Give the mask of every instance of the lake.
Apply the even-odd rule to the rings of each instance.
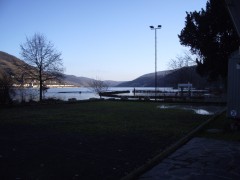
[[[69,99],[74,98],[78,100],[86,100],[92,98],[99,98],[99,96],[93,92],[93,90],[89,88],[85,87],[65,87],[63,88],[49,88],[45,94],[44,93],[44,98],[51,98],[60,99],[66,101]],[[28,101],[31,99],[36,100],[38,99],[38,89],[34,88],[29,88],[27,89],[17,89],[15,94],[12,99],[16,100],[21,101],[21,99],[25,99],[23,100]],[[130,91],[130,93],[125,94],[127,95],[133,95],[133,91],[134,87],[111,87],[107,90],[112,91]],[[155,90],[155,88],[153,87],[138,87],[140,88],[135,88],[135,90]],[[167,87],[163,88],[159,87],[158,90],[170,91],[174,89]]]

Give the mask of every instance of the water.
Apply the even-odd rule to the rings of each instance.
[[[74,98],[78,100],[84,100],[92,98],[98,98],[100,97],[91,90],[92,89],[81,87],[75,87],[71,88],[52,88],[48,89],[44,96],[46,98],[51,98],[60,99],[66,101],[69,99]]]
[[[44,94],[44,98],[46,99],[51,98],[58,99],[66,101],[72,98],[74,98],[77,100],[86,100],[92,98],[99,98],[99,95],[95,94],[92,89],[85,87],[74,87],[68,88],[70,87],[64,88],[49,88]],[[27,89],[17,89],[15,94],[13,97],[14,100],[21,101],[22,99],[25,101],[34,100],[38,100],[38,98],[39,90],[34,88],[29,88]],[[134,96],[133,91],[134,87],[111,87],[107,90],[112,91],[130,91],[130,93],[124,94],[120,94],[123,95],[127,95]],[[155,88],[153,87],[138,87],[140,88],[135,88],[135,90],[155,90]],[[158,88],[158,90],[167,91],[169,91],[173,89],[171,88]]]
[[[73,98],[74,98],[77,100],[86,100],[92,98],[99,98],[99,95],[95,94],[92,89],[84,87],[75,87],[73,88],[52,88],[48,89],[46,93],[45,92],[45,97],[48,98],[54,98],[63,100],[67,100]],[[133,88],[120,88],[113,87],[109,88],[109,91],[123,91],[128,90],[131,92]]]
[[[52,88],[48,89],[45,95],[46,98],[50,98],[53,97],[58,99],[67,100],[71,98],[75,98],[78,100],[85,100],[91,98],[99,98],[99,95],[95,94],[92,89],[84,87],[75,87],[73,88]],[[130,93],[119,94],[122,95],[127,95],[132,96],[135,94],[133,93],[134,87],[109,87],[108,91],[130,91]],[[156,88],[152,87],[143,87],[139,88],[135,88],[135,90],[153,90]],[[158,90],[164,90],[166,91],[171,89],[173,88],[158,88]],[[106,98],[105,96],[104,98]],[[80,92],[82,93],[79,93]]]
[[[180,109],[193,111],[194,113],[202,115],[212,115],[218,112],[219,112],[220,109],[222,109],[222,107],[214,106],[196,106],[186,105],[180,104],[182,105],[162,105],[158,106],[158,108],[163,109]]]
[[[74,98],[77,100],[87,100],[91,98],[99,98],[99,95],[95,94],[92,89],[84,87],[73,87],[71,88],[50,88],[45,92],[44,97],[45,99],[52,98],[67,101],[72,98]],[[220,107],[212,106],[202,106],[180,105],[161,105],[156,108],[165,109],[170,109],[168,108],[176,109],[180,109],[193,111],[194,113],[204,115],[212,115],[219,111]],[[15,95],[13,95],[13,100],[20,101],[24,101],[28,102],[29,100],[33,100],[37,101],[39,98],[39,90],[35,88],[28,88],[26,89],[16,89],[15,91]],[[132,96],[134,95],[133,91],[135,87],[111,87],[107,90],[112,91],[130,91],[130,93],[120,94],[123,95],[128,95]],[[155,90],[155,88],[153,87],[142,87],[138,88],[135,88],[135,90]],[[175,91],[171,88],[158,88],[158,90],[165,91]],[[108,97],[103,97],[106,98]]]

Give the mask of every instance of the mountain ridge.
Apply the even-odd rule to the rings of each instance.
[[[18,76],[21,70],[20,66],[21,67],[30,66],[22,60],[12,55],[2,51],[0,51],[0,78],[1,78],[5,75],[3,74],[8,74],[11,76]],[[70,85],[78,86],[82,86],[86,87],[90,85],[88,84],[95,79],[80,76],[80,77],[73,75],[63,74],[64,77],[63,82],[64,83]],[[124,81],[120,81],[106,80],[107,81],[103,81],[110,86],[115,86],[123,82]],[[32,67],[33,69],[35,68],[33,67]]]
[[[200,88],[204,87],[208,84],[207,79],[202,77],[195,72],[196,66],[192,66],[188,67],[184,67],[179,69],[173,70],[157,71],[157,87],[176,87],[180,83],[192,83],[194,87]],[[21,72],[22,68],[18,68],[21,67],[28,66],[34,69],[34,67],[32,67],[23,61],[16,57],[4,52],[0,51],[0,79],[4,73],[9,75],[14,76]],[[104,81],[108,86],[115,87],[155,87],[155,72],[152,73],[148,73],[141,76],[133,80],[129,81],[114,81],[110,80]],[[79,77],[74,75],[70,75],[64,74],[64,78],[63,83],[70,85],[87,87],[93,79],[86,77]]]
[[[205,77],[201,77],[196,71],[196,66],[190,66],[188,67],[183,67],[178,69],[172,70],[158,71],[157,74],[157,86],[160,87],[172,87],[177,88],[178,84],[182,84],[189,83],[193,84],[193,87],[198,88],[203,88],[207,86],[209,86],[209,84],[206,78]],[[143,75],[131,81],[124,82],[118,85],[117,87],[155,87],[155,73],[150,73]]]

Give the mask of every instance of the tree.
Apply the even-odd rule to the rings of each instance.
[[[174,84],[183,83],[192,83],[193,79],[192,79],[194,72],[195,74],[195,69],[196,68],[192,67],[196,65],[195,59],[194,61],[194,56],[191,55],[189,51],[184,51],[183,55],[179,56],[181,55],[176,56],[176,58],[170,60],[169,64],[169,68],[172,70],[176,70],[178,71],[178,75],[175,79],[174,77]]]
[[[95,93],[99,95],[101,99],[101,93],[105,92],[107,91],[109,86],[108,85],[108,84],[98,78],[95,79],[90,82],[89,81],[89,86],[93,91]]]
[[[11,94],[13,94],[12,86],[13,84],[13,80],[11,76],[4,73],[2,74],[0,74],[0,104],[4,105],[10,103],[12,101]]]
[[[33,79],[38,81],[39,83],[39,100],[41,101],[43,97],[43,93],[46,80],[47,81],[53,80],[58,81],[60,81],[63,77],[63,66],[61,57],[61,53],[57,52],[54,48],[54,46],[49,40],[48,42],[46,38],[44,35],[35,33],[31,38],[26,37],[26,41],[25,43],[20,45],[21,50],[21,54],[25,62],[34,67],[35,67],[35,70],[29,69],[28,71],[28,75]]]
[[[206,5],[206,10],[202,9],[202,11],[186,12],[186,17],[185,26],[182,30],[179,36],[180,42],[183,45],[190,47],[190,51],[200,57],[196,59],[197,67],[197,71],[200,75],[208,77],[208,80],[212,81],[220,79],[226,79],[227,75],[228,65],[228,58],[230,54],[234,51],[238,49],[239,43],[239,39],[235,30],[232,22],[227,10],[226,5],[224,0],[209,0]]]
[[[185,51],[184,51],[183,55],[179,55],[175,57],[177,58],[173,59],[171,59],[168,65],[169,65],[170,69],[175,70],[175,69],[179,69],[184,67],[188,67],[191,66],[196,65],[196,61],[195,61],[193,56],[189,53],[191,52]]]

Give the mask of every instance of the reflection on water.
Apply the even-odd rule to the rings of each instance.
[[[75,98],[77,100],[86,100],[92,98],[99,98],[99,96],[93,92],[90,88],[86,87],[65,87],[63,88],[50,88],[44,93],[44,97],[45,99],[49,98],[53,98],[62,100],[66,101],[69,99]],[[22,101],[23,98],[24,100],[25,101],[34,100],[38,100],[39,96],[39,90],[35,88],[29,88],[25,89],[16,89],[16,93],[13,97],[14,100]],[[133,91],[134,87],[109,87],[108,91],[129,91],[131,92],[126,94],[122,94],[120,95],[125,95],[134,96]],[[154,88],[152,87],[142,87],[139,89],[144,90],[154,90]],[[173,88],[163,88],[159,87],[158,90],[170,90]],[[134,89],[138,90],[138,87]]]
[[[36,101],[39,100],[39,90],[35,88],[23,88],[25,89],[18,88],[20,89],[15,89],[13,94],[11,95],[13,100],[15,101],[24,102],[28,102],[32,100]]]
[[[77,100],[85,100],[91,98],[99,98],[99,96],[94,93],[88,88],[82,88],[84,87],[80,88],[52,88],[48,89],[46,93],[45,94],[45,98],[53,98],[60,99],[66,101],[69,99],[74,98]]]
[[[63,100],[67,100],[73,98],[74,98],[77,100],[86,100],[92,98],[99,98],[99,95],[95,94],[91,88],[83,87],[74,87],[72,88],[51,88],[45,93],[45,97],[48,98],[54,98]],[[124,91],[129,90],[131,93],[133,89],[134,88],[128,87],[127,88],[121,87],[109,87],[108,91]]]
[[[182,105],[161,105],[156,108],[165,109],[180,109],[193,111],[194,113],[202,115],[212,115],[218,112],[221,108],[222,107],[214,106],[198,106]]]
[[[200,109],[193,109],[196,114],[205,115],[212,115],[215,113],[211,112],[207,111],[208,110]]]
[[[99,98],[99,96],[93,92],[90,88],[84,87],[69,87],[65,88],[49,88],[44,94],[44,98],[46,99],[51,98],[58,99],[66,101],[70,99],[74,98],[77,100],[86,100],[92,98]],[[25,101],[28,102],[29,100],[33,100],[38,101],[39,99],[39,90],[36,88],[28,88],[24,89],[16,89],[14,94],[13,96],[13,100],[21,101]],[[110,87],[109,90],[114,91],[124,91],[129,90],[131,96],[133,88],[129,87],[126,88],[122,87]]]

